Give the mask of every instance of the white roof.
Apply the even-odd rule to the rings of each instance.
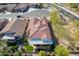
[[[11,36],[4,36],[3,35],[2,40],[12,39],[15,39],[15,37]]]

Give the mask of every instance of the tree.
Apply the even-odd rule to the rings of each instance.
[[[45,56],[45,52],[43,51],[41,51],[37,54],[40,56]]]
[[[78,6],[78,4],[74,3],[75,4],[71,3],[68,5],[72,8],[77,8]]]
[[[23,38],[21,39],[23,42],[27,42],[28,38]]]
[[[61,23],[58,11],[54,10],[50,13],[50,22],[54,25],[58,25],[62,24],[62,21]]]
[[[68,3],[70,4],[66,4],[64,5],[73,11],[77,13],[79,12],[79,4],[77,3]]]
[[[56,45],[55,51],[55,55],[58,56],[68,56],[69,54],[69,50],[66,48],[62,46],[58,45],[57,47]]]

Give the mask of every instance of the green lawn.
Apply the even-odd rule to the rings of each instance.
[[[68,38],[69,37],[68,32],[63,26],[62,21],[62,20],[59,15],[59,12],[55,10],[53,10],[50,14],[50,21],[52,25],[53,30],[56,37],[60,39],[64,38]]]

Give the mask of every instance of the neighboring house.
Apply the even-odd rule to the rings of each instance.
[[[38,17],[40,18],[35,18],[30,20],[28,25],[27,32],[26,30],[27,35],[26,36],[30,39],[28,40],[29,44],[41,49],[42,45],[43,47],[46,46],[51,46],[53,44],[53,40],[52,40],[49,28],[48,23],[48,19],[44,17],[45,18],[42,18]],[[40,48],[40,46],[41,46],[41,47]]]
[[[8,4],[3,3],[5,4],[0,4],[0,12],[8,11],[11,12],[27,12],[29,8],[29,6],[32,4],[26,3],[6,3]]]
[[[6,26],[9,21],[7,20],[9,19],[0,19],[0,31]]]
[[[26,3],[22,4],[17,4],[19,5],[15,8],[15,12],[27,12],[29,8],[30,4]]]
[[[41,3],[34,3],[29,7],[33,8],[42,9],[43,8],[43,4]]]
[[[46,8],[50,7],[49,3],[31,3],[33,4],[29,7],[34,8],[40,9],[45,8]]]
[[[0,5],[0,12],[4,12],[6,8],[6,5]]]
[[[17,5],[18,4],[7,4],[6,7],[7,7],[7,11],[12,12],[13,10]]]
[[[4,40],[8,39],[12,40],[17,39],[15,40],[20,39],[23,37],[25,29],[27,25],[27,19],[21,18],[23,19],[20,18],[18,19],[14,19],[9,22],[0,33],[1,36],[2,34],[2,41],[4,38]]]

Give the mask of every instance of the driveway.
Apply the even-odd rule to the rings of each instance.
[[[42,16],[46,17],[49,16],[50,10],[48,9],[39,9],[31,8],[27,11],[29,12],[21,13],[12,13],[8,12],[4,13],[0,13],[0,18],[16,18],[17,15],[30,16],[36,16],[41,17]]]

